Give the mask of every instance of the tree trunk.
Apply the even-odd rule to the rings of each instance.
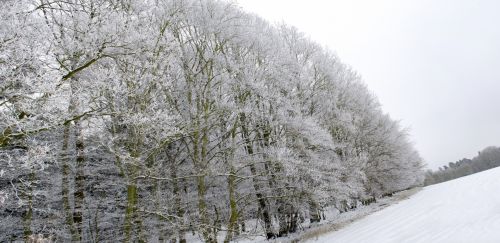
[[[31,226],[33,214],[33,185],[35,178],[35,174],[33,170],[32,170],[29,175],[29,185],[25,186],[24,185],[23,192],[24,195],[27,199],[28,203],[26,211],[23,216],[24,236],[25,240],[28,241],[28,239],[32,234]]]
[[[61,184],[62,192],[62,199],[63,207],[65,218],[65,224],[69,227],[72,238],[72,241],[78,241],[80,237],[78,236],[78,232],[74,226],[72,214],[72,210],[70,202],[70,188],[69,179],[71,171],[69,163],[69,158],[70,156],[69,151],[70,129],[70,125],[69,123],[65,125],[63,133],[61,160],[62,162],[62,180]]]
[[[224,241],[226,243],[230,242],[232,240],[234,233],[234,231],[236,231],[238,219],[238,211],[236,202],[235,189],[235,181],[234,170],[231,166],[230,171],[230,173],[227,180],[228,180],[229,200],[230,211],[230,215],[228,224],[226,237]]]
[[[319,206],[317,202],[313,199],[311,195],[308,195],[309,201],[309,209],[310,223],[320,222],[321,220],[321,214]]]
[[[200,145],[199,143],[200,139],[199,132],[195,132],[193,136],[193,160],[195,168],[195,172],[197,173],[196,180],[198,199],[198,210],[201,224],[199,228],[203,237],[206,242],[212,242],[215,240],[211,238],[210,226],[208,216],[206,200],[206,195],[205,172],[203,162],[204,164],[204,154],[206,153],[205,142],[203,142],[207,139],[204,133],[202,137],[201,152],[200,154]]]
[[[125,237],[124,242],[134,242],[136,241],[135,237],[131,237],[133,236],[133,227],[137,226],[135,225],[137,218],[136,212],[137,206],[137,186],[136,182],[133,178],[127,186],[127,205],[125,215],[125,222],[124,229]]]
[[[230,216],[229,217],[226,236],[224,240],[225,243],[230,242],[233,238],[235,233],[237,235],[238,221],[238,216],[239,218],[238,212],[236,196],[235,170],[232,161],[234,158],[234,151],[236,147],[235,138],[236,140],[236,132],[238,120],[236,119],[235,123],[231,131],[231,144],[230,153],[225,159],[226,165],[229,170],[229,174],[227,178],[229,197]]]
[[[170,166],[170,174],[172,181],[173,190],[174,198],[174,206],[178,220],[176,227],[179,240],[179,243],[185,243],[186,241],[184,234],[185,234],[183,216],[184,218],[184,210],[182,206],[182,204],[180,192],[179,182],[177,178],[177,166],[174,159],[167,155],[169,160]],[[169,152],[168,150],[167,153]]]
[[[253,186],[256,193],[258,204],[259,210],[262,215],[261,215],[264,225],[265,232],[267,239],[275,238],[275,234],[273,233],[271,216],[268,210],[268,205],[267,201],[261,191],[261,187],[257,179],[257,171],[255,165],[251,164],[249,166],[252,177]],[[248,155],[253,155],[253,148],[251,140],[250,140],[248,128],[246,126],[246,117],[244,113],[241,113],[240,116],[241,126],[243,139],[245,144],[245,148]]]
[[[84,161],[85,163],[83,137],[81,131],[80,123],[77,120],[75,123],[75,133],[76,143],[75,141],[76,149],[76,169],[75,182],[74,201],[73,222],[76,228],[77,233],[81,242],[82,238],[83,216],[84,192],[85,188]]]

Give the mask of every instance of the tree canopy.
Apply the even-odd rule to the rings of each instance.
[[[320,221],[323,208],[334,207],[344,211],[362,201],[418,185],[423,181],[422,161],[409,139],[407,131],[383,112],[376,98],[367,88],[359,75],[330,51],[319,46],[293,27],[271,25],[257,16],[246,13],[233,3],[224,1],[164,0],[119,1],[111,0],[5,0],[0,17],[0,241],[26,239],[38,234],[64,241],[150,241],[177,240],[184,242],[189,232],[207,242],[215,242],[223,232],[225,242],[252,234],[261,233],[272,239],[296,231],[305,220]],[[252,220],[257,221],[258,230],[245,227]]]

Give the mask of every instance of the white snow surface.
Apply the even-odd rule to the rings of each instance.
[[[337,231],[322,235],[315,239],[310,240],[307,242],[358,243],[401,243],[405,242],[418,243],[500,243],[500,167],[493,169],[439,184],[426,187],[412,197],[372,214]]]

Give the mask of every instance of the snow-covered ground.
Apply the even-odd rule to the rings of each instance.
[[[358,243],[400,243],[407,242],[416,243],[420,242],[447,243],[500,243],[500,167],[443,183],[427,187],[410,198],[372,214],[337,231],[325,234],[307,242]]]

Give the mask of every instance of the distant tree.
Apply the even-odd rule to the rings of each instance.
[[[468,159],[464,158],[454,163],[450,161],[449,166],[439,167],[439,171],[426,171],[424,185],[430,185],[454,179],[472,174],[496,167],[500,166],[500,147],[491,146],[486,148],[479,152],[477,156],[472,159]]]

